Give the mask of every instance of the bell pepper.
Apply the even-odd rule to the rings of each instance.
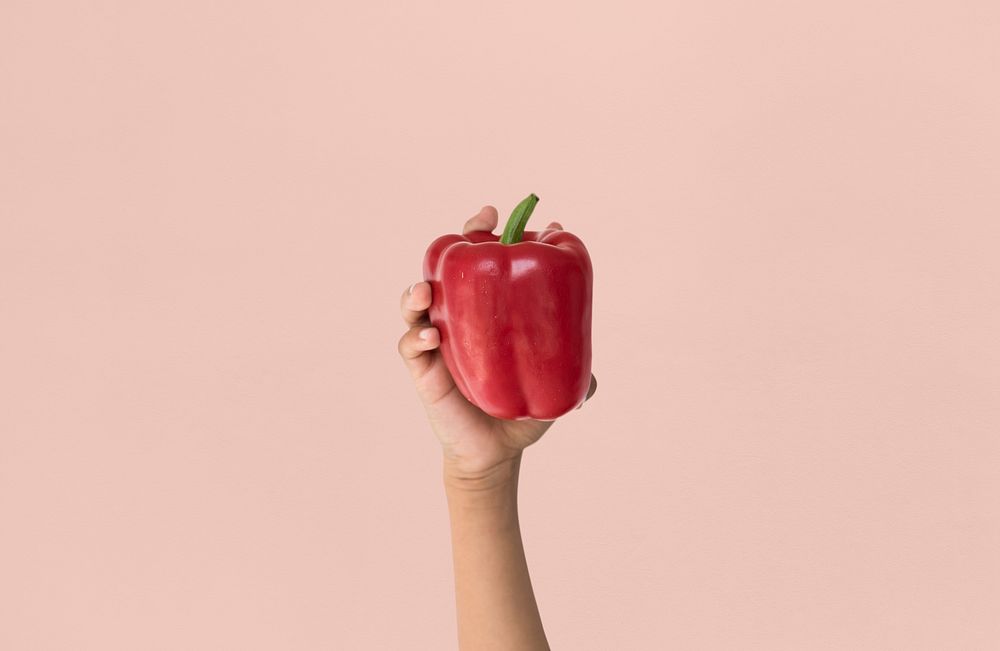
[[[525,231],[526,223],[539,199],[532,193],[514,209],[501,237],[486,231],[444,235],[433,241],[425,254],[423,274],[433,289],[429,320],[440,332],[440,351],[460,393],[486,413],[501,419],[553,420],[583,404],[591,382],[592,265],[588,252],[580,238],[562,230]]]

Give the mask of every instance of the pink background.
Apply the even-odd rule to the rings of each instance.
[[[0,6],[0,648],[7,650],[455,649],[449,540],[437,448],[396,350],[399,293],[418,277],[426,244],[490,203],[505,216],[528,192],[540,194],[536,220],[558,220],[588,243],[595,267],[595,398],[526,453],[521,484],[522,527],[542,615],[555,649],[964,649],[1000,648],[1000,46],[997,2],[562,2],[4,2]]]

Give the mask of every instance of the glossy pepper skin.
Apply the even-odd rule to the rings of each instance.
[[[465,235],[443,235],[429,246],[424,261],[424,279],[430,282],[433,295],[428,317],[440,333],[440,350],[459,390],[467,399],[488,414],[498,418],[516,420],[526,419],[553,420],[578,407],[585,400],[591,380],[592,265],[582,240],[563,230],[523,231],[523,240],[512,244],[502,244],[498,236],[488,232],[472,232]]]

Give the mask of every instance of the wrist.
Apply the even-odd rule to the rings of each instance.
[[[486,468],[471,470],[460,465],[446,456],[443,463],[443,477],[446,491],[450,497],[460,497],[464,495],[477,495],[484,496],[488,494],[502,495],[509,494],[516,494],[516,490],[521,458],[521,452],[513,456]]]

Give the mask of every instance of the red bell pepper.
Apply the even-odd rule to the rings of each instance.
[[[428,248],[424,262],[424,279],[430,282],[433,295],[428,317],[440,333],[440,350],[459,390],[468,400],[487,413],[498,418],[553,420],[583,404],[591,382],[592,263],[582,240],[563,230],[524,231],[526,222],[539,198],[533,193],[515,208],[501,238],[485,231],[440,236]]]

